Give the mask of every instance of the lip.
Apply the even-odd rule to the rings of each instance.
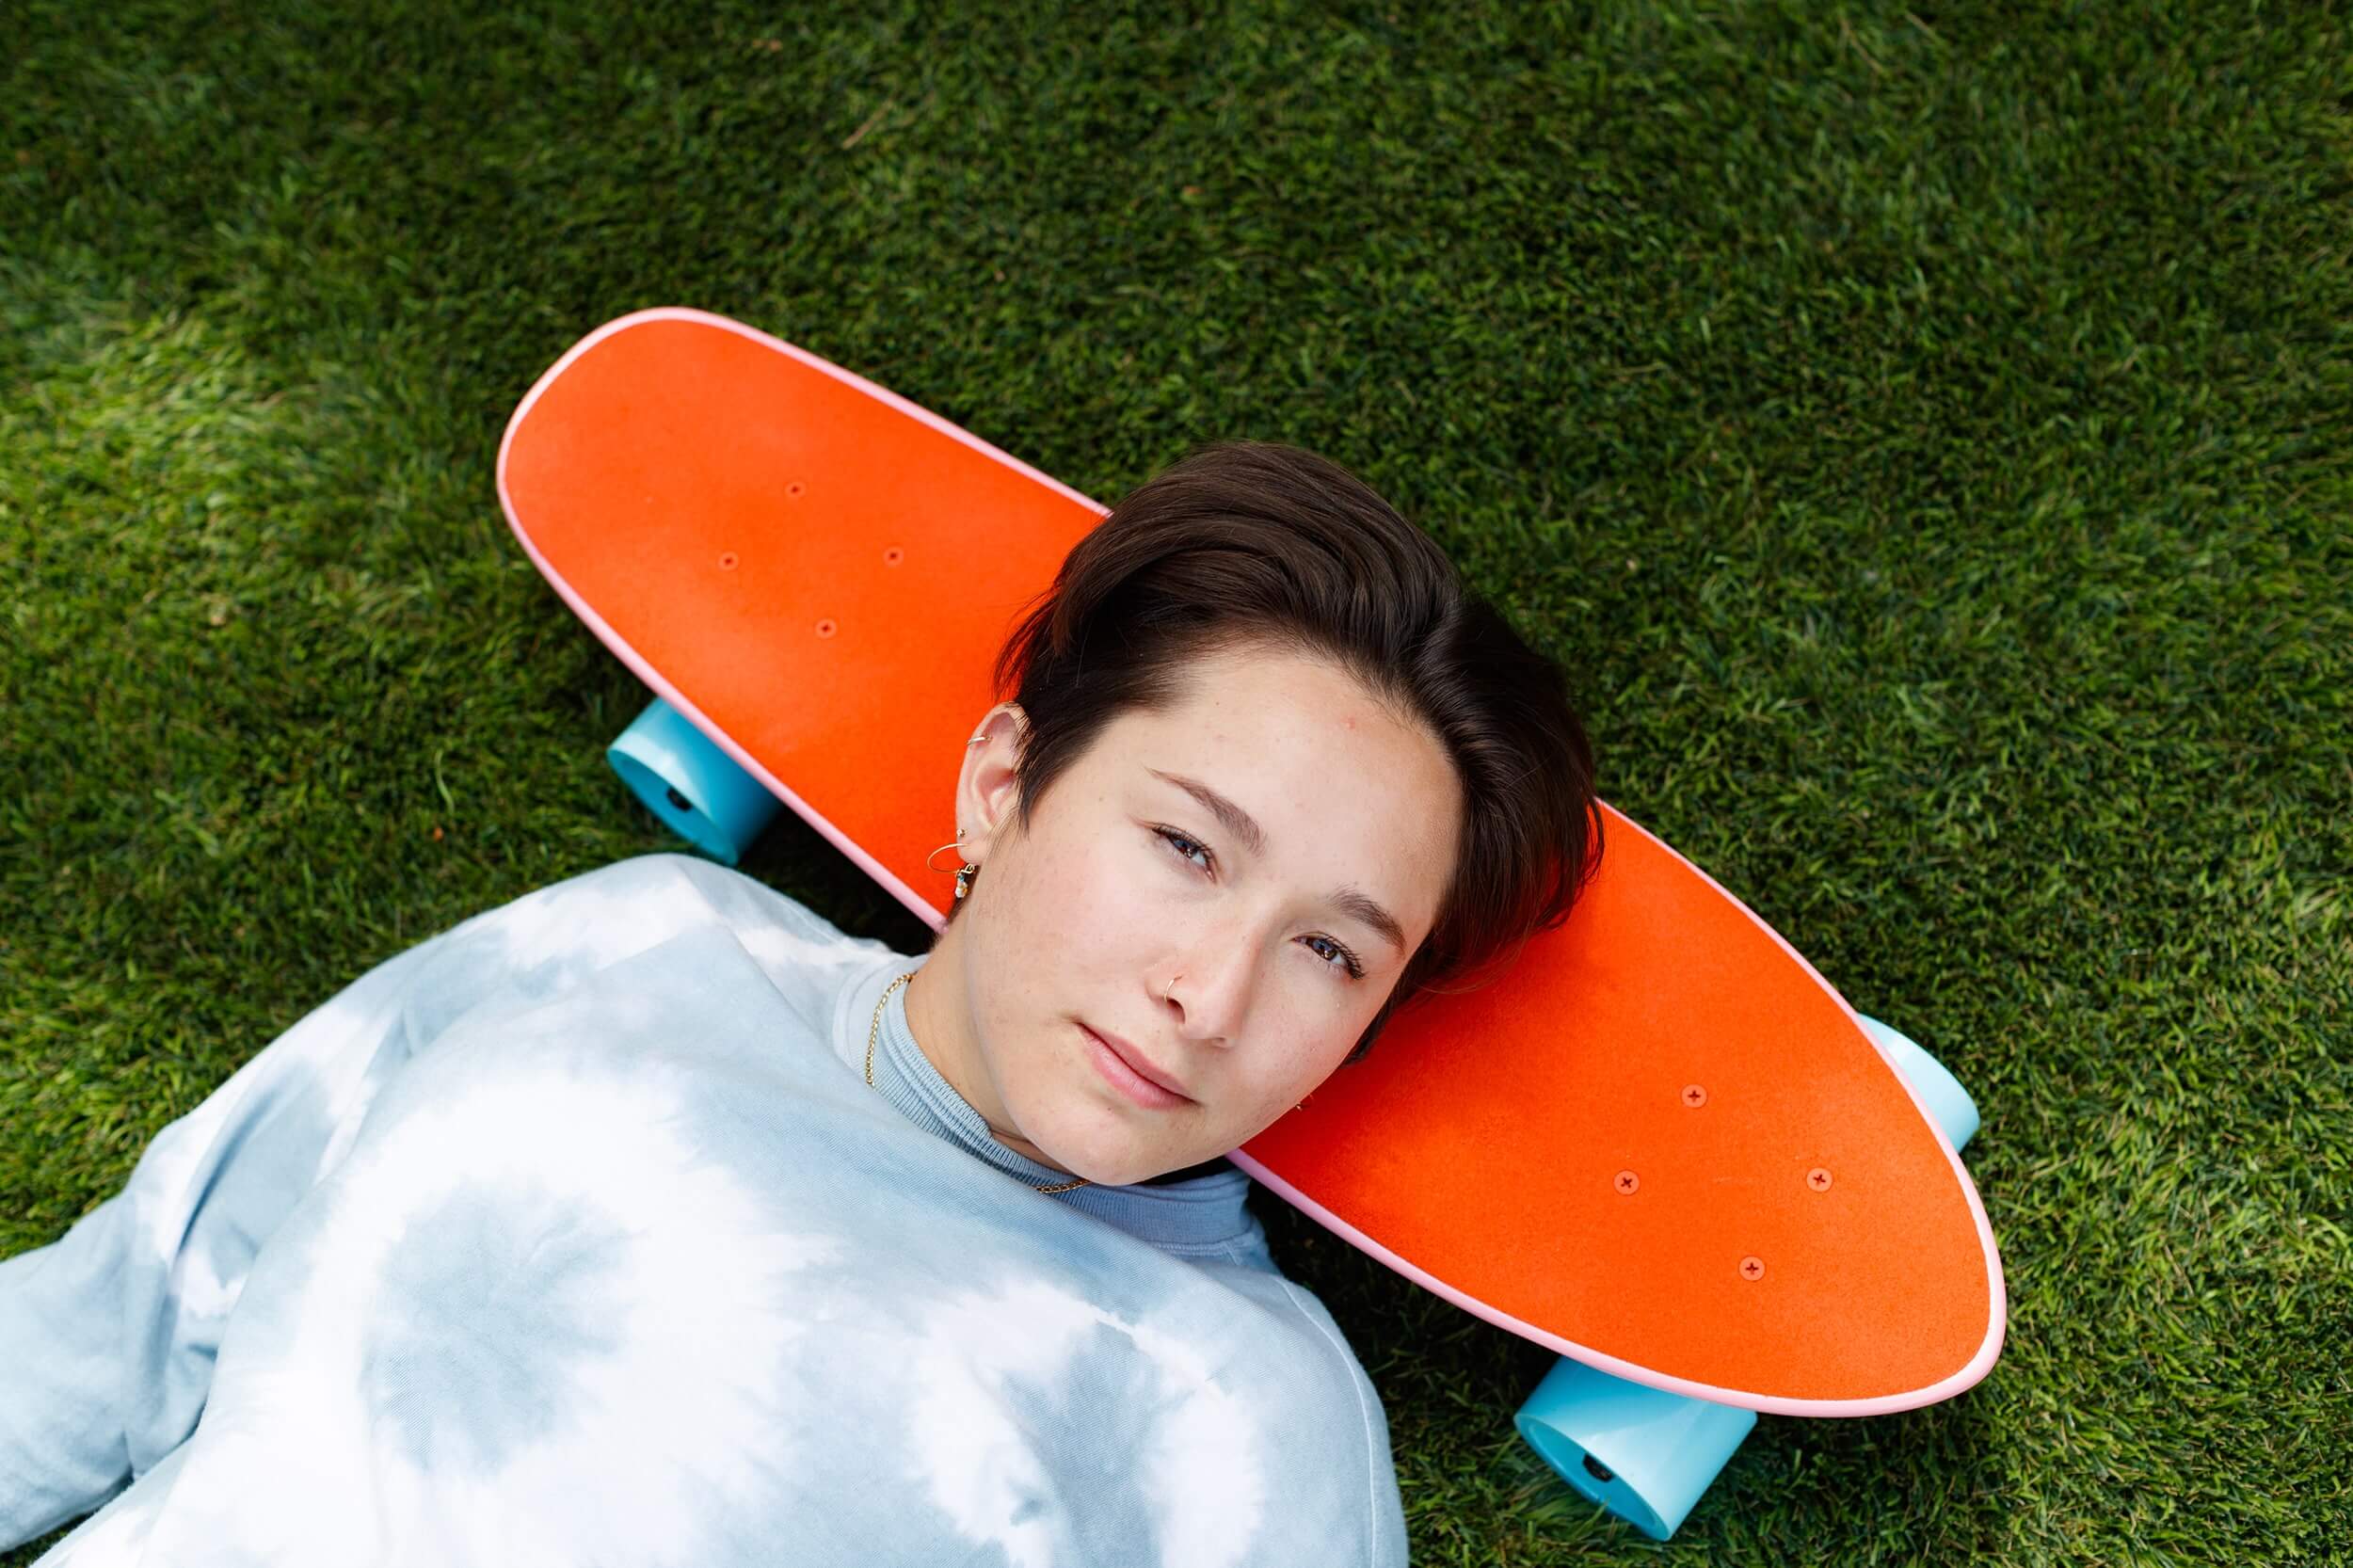
[[[1098,1059],[1097,1064],[1112,1082],[1133,1099],[1153,1109],[1165,1109],[1176,1104],[1192,1102],[1175,1079],[1158,1069],[1141,1052],[1121,1038],[1101,1033],[1082,1022],[1079,1026],[1098,1048],[1098,1057],[1110,1057],[1108,1063]]]

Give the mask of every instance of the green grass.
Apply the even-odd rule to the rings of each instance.
[[[601,4],[541,7],[0,4],[0,1254],[46,1243],[122,1182],[147,1141],[312,1005],[386,955],[530,888],[668,843],[600,758],[642,693],[541,583],[503,524],[490,476],[503,424],[530,382],[588,328],[633,308],[682,302],[741,317],[879,381],[1107,502],[1199,441],[1236,434],[1302,442],[1356,468],[1430,531],[1575,678],[1610,798],[1739,893],[1860,1006],[1911,1032],[1961,1075],[1985,1113],[1969,1160],[2004,1250],[2013,1316],[2001,1363],[1958,1400],[1865,1422],[1766,1418],[1669,1547],[1594,1515],[1518,1443],[1508,1419],[1549,1358],[1409,1286],[1269,1202],[1278,1258],[1328,1303],[1385,1397],[1417,1563],[2345,1562],[2353,1520],[2353,38],[2333,8],[1679,4],[1524,12],[1350,5],[1081,14]],[[928,933],[814,833],[789,820],[745,867],[855,932],[920,950]]]

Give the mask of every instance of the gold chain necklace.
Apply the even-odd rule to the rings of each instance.
[[[865,1080],[869,1087],[874,1087],[872,1064],[880,1020],[889,997],[899,986],[911,981],[917,971],[910,971],[896,978],[883,994],[874,1014],[870,1034],[865,1064]],[[1034,1183],[1025,1183],[1040,1192],[1058,1193],[1071,1191],[1089,1184],[1085,1177],[1059,1185],[1040,1186]]]

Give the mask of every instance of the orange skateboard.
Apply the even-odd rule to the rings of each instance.
[[[1505,980],[1478,992],[1426,1000],[1393,1016],[1382,1046],[1231,1156],[1250,1175],[1347,1240],[1458,1305],[1563,1356],[1518,1416],[1519,1430],[1571,1485],[1662,1540],[1762,1412],[1821,1417],[1883,1414],[1953,1398],[1986,1375],[2004,1339],[2006,1294],[1994,1237],[1958,1150],[1977,1125],[1966,1094],[1925,1050],[1852,1009],[1785,940],[1668,845],[1607,807],[1607,854],[1569,922],[1531,941]],[[936,929],[945,918],[921,889],[969,724],[998,699],[987,674],[1001,639],[1106,508],[930,412],[797,347],[719,315],[662,308],[621,316],[584,337],[521,399],[498,454],[497,487],[511,526],[548,582],[659,698],[614,749],[614,763],[663,820],[730,863],[764,814],[787,804]]]

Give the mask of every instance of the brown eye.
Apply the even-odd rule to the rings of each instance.
[[[1166,828],[1155,828],[1156,834],[1170,844],[1172,851],[1200,870],[1208,871],[1214,862],[1207,847],[1184,835]],[[1199,851],[1206,858],[1200,862],[1191,861],[1192,851]]]
[[[1334,967],[1344,969],[1352,980],[1362,978],[1363,970],[1354,954],[1336,939],[1325,936],[1317,936],[1309,940],[1329,943],[1336,952]]]

